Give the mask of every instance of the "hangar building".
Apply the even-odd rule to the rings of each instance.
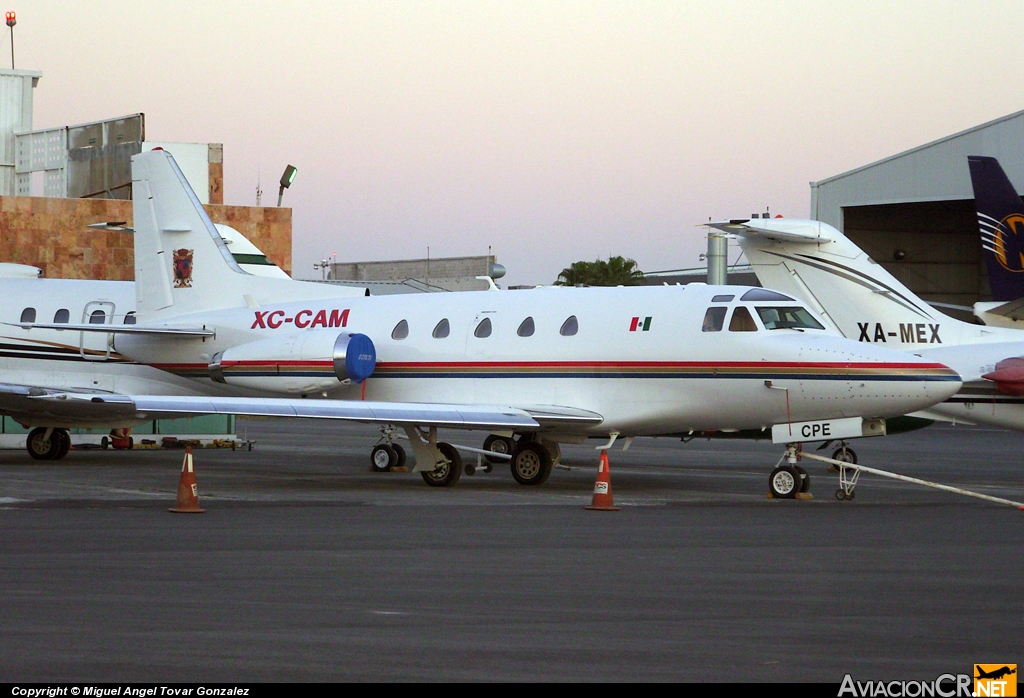
[[[967,157],[971,154],[996,157],[1019,194],[1024,190],[1024,110],[811,184],[811,218],[836,226],[915,293],[932,302],[969,306],[978,301],[992,300],[982,255]]]

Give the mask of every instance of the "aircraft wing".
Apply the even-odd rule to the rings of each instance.
[[[215,331],[204,328],[192,327],[152,326],[94,324],[46,323],[3,323],[3,324],[28,330],[34,329],[44,329],[64,331],[102,333],[109,334],[128,334],[205,338],[216,337]]]
[[[793,243],[815,243],[830,242],[831,238],[826,232],[818,221],[779,218],[773,219],[732,219],[727,221],[711,222],[702,225],[720,230],[724,232],[749,237],[759,237]]]
[[[143,396],[65,392],[43,394],[33,398],[44,403],[59,403],[67,406],[80,405],[82,409],[92,408],[127,415],[136,420],[218,414],[271,418],[298,418],[331,419],[368,423],[443,427],[447,428],[536,431],[546,427],[582,427],[600,424],[604,420],[600,414],[584,410],[557,406],[517,407],[494,405],[471,405],[289,398],[258,398],[183,396]]]

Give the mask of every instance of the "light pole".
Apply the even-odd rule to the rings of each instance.
[[[289,164],[285,169],[280,181],[278,207],[281,207],[284,191],[285,189],[290,187],[297,173],[297,168]]]
[[[6,22],[8,27],[10,27],[11,39],[12,66],[12,70],[14,70],[15,66],[14,41],[13,34],[13,29],[16,24],[16,14],[13,10],[6,12]]]

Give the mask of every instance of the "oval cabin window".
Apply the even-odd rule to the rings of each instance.
[[[395,327],[391,335],[394,340],[401,340],[407,338],[409,333],[409,329],[408,322],[403,318]]]
[[[36,319],[36,310],[33,308],[25,308],[22,313],[20,321],[23,323],[34,323]]]
[[[450,324],[447,318],[440,320],[435,327],[431,335],[435,338],[445,338],[449,336],[450,332]]]
[[[55,314],[53,320],[54,323],[69,323],[69,309],[59,309]]]
[[[560,334],[563,336],[572,336],[577,334],[578,330],[578,322],[577,317],[574,315],[566,319],[560,329]]]
[[[490,318],[484,318],[477,326],[474,332],[474,336],[481,338],[485,338],[490,336],[492,331],[492,326]]]
[[[517,330],[517,335],[521,337],[528,337],[533,335],[535,331],[535,323],[533,317],[526,317]]]
[[[136,316],[135,312],[129,312],[124,319],[123,324],[128,325],[135,325],[137,320],[137,316]]]
[[[89,320],[89,324],[104,324],[106,316],[104,310],[94,310],[91,314]]]

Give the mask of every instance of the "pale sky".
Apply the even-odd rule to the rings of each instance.
[[[8,0],[19,16],[15,36],[17,67],[44,71],[34,97],[36,129],[144,112],[149,140],[224,143],[225,203],[254,205],[257,180],[261,177],[265,203],[276,204],[277,180],[288,162],[299,170],[284,203],[294,209],[293,272],[296,278],[320,277],[311,264],[325,256],[354,261],[434,257],[494,253],[509,271],[504,284],[549,283],[571,262],[618,254],[634,258],[644,271],[695,266],[706,245],[699,223],[765,210],[801,218],[809,215],[809,183],[1023,108],[1024,55],[1015,36],[1024,12],[1021,1],[947,1],[599,2],[453,2],[223,1]],[[10,61],[9,33],[0,32],[0,61]]]

